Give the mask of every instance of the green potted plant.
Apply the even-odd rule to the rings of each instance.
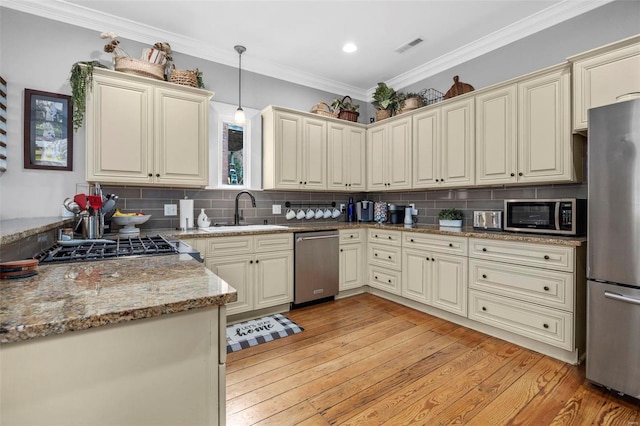
[[[86,107],[86,88],[91,86],[92,80],[93,70],[95,67],[102,68],[107,68],[97,61],[80,61],[73,64],[71,70],[69,80],[72,90],[73,112],[73,124],[74,132],[78,130],[82,125]]]
[[[408,92],[406,93],[400,92],[399,95],[402,99],[404,103],[399,113],[403,113],[422,107],[424,104],[424,96],[426,89],[419,92]]]
[[[359,108],[359,104],[354,104],[352,98],[347,95],[341,99],[337,98],[332,102],[331,107],[334,113],[338,114],[338,118],[354,122],[357,122],[358,117],[359,113],[357,111]]]
[[[373,94],[373,99],[372,105],[377,109],[376,116],[377,121],[387,118],[396,113],[402,107],[403,103],[402,99],[395,90],[389,87],[384,83],[380,81]]]
[[[444,209],[440,211],[438,217],[440,226],[461,228],[464,215],[462,211],[455,208],[450,208],[448,209]]]

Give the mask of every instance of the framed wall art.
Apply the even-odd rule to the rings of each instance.
[[[24,169],[38,169],[68,171],[72,170],[73,149],[72,114],[72,103],[71,96],[40,91],[25,89],[24,106]]]

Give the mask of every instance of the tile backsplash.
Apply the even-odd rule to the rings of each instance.
[[[287,220],[285,203],[289,201],[296,207],[311,208],[330,206],[333,201],[338,206],[342,203],[346,204],[351,196],[355,201],[366,199],[404,205],[414,202],[418,211],[417,223],[432,224],[437,223],[437,215],[441,209],[455,207],[465,212],[465,224],[469,224],[474,210],[493,209],[501,210],[505,199],[530,198],[534,199],[551,198],[587,198],[587,183],[577,184],[460,189],[421,191],[357,193],[320,192],[249,191],[256,197],[256,208],[252,208],[249,196],[242,196],[239,200],[239,209],[244,217],[244,223],[262,224],[266,221],[270,224],[328,223],[346,220],[343,214],[336,219]],[[179,204],[179,200],[186,197],[194,200],[194,214],[196,218],[203,208],[213,223],[232,223],[233,219],[236,194],[241,190],[203,190],[167,188],[120,187],[105,185],[104,191],[119,195],[117,207],[126,212],[141,211],[153,217],[140,228],[179,228],[179,216],[164,217],[164,204]],[[272,214],[273,204],[279,204],[282,210],[282,214]]]

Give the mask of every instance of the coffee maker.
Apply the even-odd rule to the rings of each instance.
[[[360,222],[372,222],[374,217],[374,202],[370,200],[362,200],[357,203],[356,207],[357,221]]]
[[[405,212],[406,206],[397,205],[393,204],[389,204],[389,222],[392,224],[404,224]]]

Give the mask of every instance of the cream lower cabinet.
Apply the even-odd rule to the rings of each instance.
[[[109,70],[94,69],[92,87],[87,93],[86,126],[86,181],[126,184],[191,187],[202,187],[208,185],[208,122],[209,100],[213,94],[202,90]]]
[[[567,59],[573,64],[573,130],[578,131],[586,131],[588,126],[588,109],[615,103],[618,97],[628,94],[640,92],[640,36],[636,36],[573,56]]]
[[[372,287],[397,295],[401,294],[402,269],[401,250],[401,232],[399,231],[368,229],[367,253],[368,269],[368,284]]]
[[[563,65],[549,68],[516,80],[508,84],[486,89],[476,94],[476,184],[484,185],[565,182],[573,182],[581,178],[581,154],[581,145],[574,146],[570,125],[570,74],[568,66]]]
[[[418,233],[402,232],[402,296],[450,312],[467,317],[467,240],[463,237],[456,237],[429,235]]]
[[[454,101],[447,101],[446,105],[432,107],[413,116],[412,179],[412,186],[415,190],[419,188],[464,187],[473,186],[475,180],[474,107],[474,101],[472,96],[467,96],[463,99]]]
[[[290,110],[270,106],[262,111],[263,127],[263,189],[327,190],[327,122],[321,118]]]
[[[365,263],[366,257],[366,229],[350,229],[348,230],[339,230],[339,290],[342,291],[361,287],[367,284]]]
[[[584,350],[584,286],[584,251],[572,247],[477,239],[471,238],[469,242],[469,266],[470,270],[469,285],[469,318],[516,334],[572,352]]]
[[[367,191],[377,191],[411,189],[411,176],[412,116],[391,119],[389,123],[378,124],[367,129],[366,151],[367,161],[366,169],[367,181]]]
[[[366,191],[366,156],[365,152],[366,142],[366,128],[340,123],[329,122],[327,136],[327,189],[339,191]]]
[[[213,238],[188,240],[187,243],[204,253],[205,264],[209,269],[228,283],[237,290],[237,301],[227,304],[227,315],[231,315],[289,303],[293,300],[293,235],[288,233],[248,236],[218,237]]]

